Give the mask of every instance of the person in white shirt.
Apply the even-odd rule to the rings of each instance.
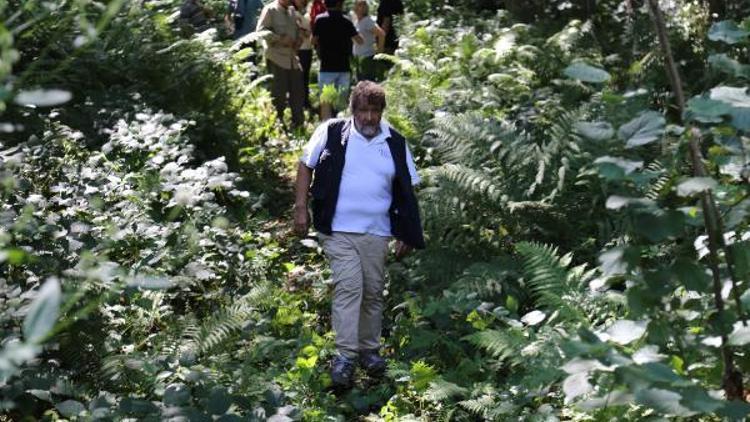
[[[385,93],[382,87],[372,81],[362,81],[355,86],[349,102],[353,117],[326,121],[319,126],[304,149],[298,165],[294,214],[294,230],[300,236],[306,235],[309,227],[307,200],[311,192],[314,226],[332,268],[334,287],[332,306],[332,323],[336,336],[337,355],[332,362],[331,376],[334,386],[351,388],[356,360],[372,376],[381,376],[387,365],[379,353],[382,321],[385,262],[391,237],[396,237],[395,252],[398,259],[416,248],[425,248],[417,201],[413,188],[420,180],[405,139],[382,118],[385,102]]]
[[[356,28],[363,40],[363,44],[355,44],[353,47],[353,54],[356,60],[356,77],[358,81],[367,80],[375,81],[377,73],[376,62],[374,58],[375,54],[383,51],[385,39],[385,33],[369,14],[369,6],[367,0],[356,0],[353,7]]]

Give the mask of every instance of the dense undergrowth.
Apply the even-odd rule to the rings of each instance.
[[[547,17],[526,25],[491,2],[456,3],[413,1],[403,25],[401,46],[388,79],[388,120],[409,138],[425,180],[419,190],[429,248],[389,267],[384,351],[390,362],[387,376],[379,381],[360,376],[352,392],[337,397],[330,392],[326,365],[333,351],[328,312],[330,276],[314,238],[298,239],[288,234],[289,178],[301,140],[287,135],[274,117],[261,72],[248,58],[252,53],[210,31],[183,39],[172,15],[178,2],[0,2],[0,75],[2,79],[0,255],[0,405],[7,420],[356,420],[740,420],[750,412],[742,389],[734,398],[726,372],[747,382],[749,330],[742,321],[750,310],[746,131],[750,129],[747,56],[750,22],[712,22],[702,2],[667,3],[670,36],[689,101],[683,116],[676,107],[645,2],[629,9],[605,0],[590,14],[559,0],[531,12]],[[707,174],[696,174],[689,146],[698,137]],[[724,245],[705,235],[718,222]],[[732,12],[749,12],[738,3]]]

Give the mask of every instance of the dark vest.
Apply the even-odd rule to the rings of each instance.
[[[338,119],[329,123],[326,144],[314,172],[314,178],[311,189],[312,201],[313,223],[316,230],[329,235],[333,232],[331,227],[337,203],[345,158],[346,147],[351,128],[351,119]],[[392,187],[392,201],[389,211],[392,235],[412,247],[422,249],[425,245],[417,201],[413,189],[406,159],[406,143],[404,137],[391,128],[391,136],[386,139],[395,165],[395,175]]]

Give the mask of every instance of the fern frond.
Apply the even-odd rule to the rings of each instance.
[[[649,199],[656,200],[664,193],[666,189],[669,189],[672,178],[670,174],[666,172],[664,165],[658,161],[654,161],[647,166],[645,170],[652,173],[659,174],[650,184],[644,196]]]
[[[468,390],[465,388],[440,378],[435,381],[431,382],[429,387],[424,396],[429,400],[437,402],[460,396],[467,394]]]
[[[204,354],[230,339],[234,334],[242,329],[246,323],[254,318],[258,307],[268,296],[268,288],[265,284],[256,287],[237,301],[231,307],[217,311],[207,320],[199,326],[191,325],[185,329],[183,336],[190,339],[186,347],[196,350],[199,354]]]
[[[485,330],[463,337],[473,344],[488,351],[494,357],[513,366],[522,364],[522,358],[519,352],[526,340],[522,333],[516,330],[510,329],[504,331],[494,330]]]
[[[474,414],[488,419],[489,414],[493,409],[497,405],[494,397],[490,395],[485,395],[476,399],[472,399],[459,402],[459,405]]]
[[[500,206],[504,190],[501,184],[484,172],[461,165],[453,164],[447,164],[437,169],[437,176],[447,179],[456,185],[467,194],[482,198],[489,202],[493,202]]]
[[[523,259],[526,281],[534,295],[538,304],[550,310],[558,310],[565,319],[585,320],[579,309],[580,304],[575,301],[579,299],[580,283],[574,278],[569,277],[567,268],[570,264],[572,258],[570,254],[558,258],[558,252],[556,247],[527,242],[522,242],[516,245],[516,249]]]

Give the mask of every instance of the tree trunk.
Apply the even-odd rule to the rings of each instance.
[[[505,0],[505,9],[510,13],[512,17],[523,23],[532,23],[536,14],[536,6],[535,2],[527,0]]]
[[[585,0],[582,9],[582,20],[585,21],[591,19],[594,15],[596,11],[597,4],[597,0]]]

